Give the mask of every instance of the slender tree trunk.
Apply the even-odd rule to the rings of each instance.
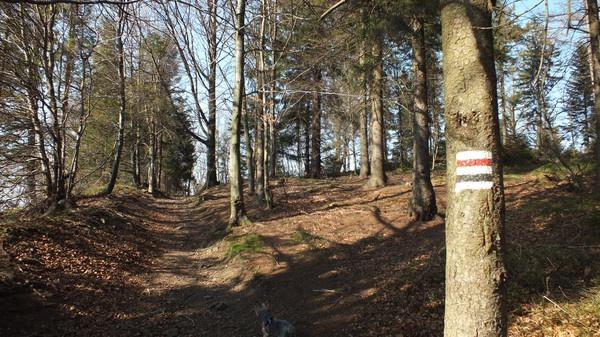
[[[296,139],[297,145],[296,152],[298,168],[298,176],[302,170],[301,164],[302,152],[301,146],[302,142],[301,135],[301,120],[300,111],[298,111],[298,114],[296,118]]]
[[[420,221],[427,221],[432,219],[436,215],[437,211],[435,193],[431,182],[429,160],[429,119],[427,89],[427,84],[425,52],[425,37],[422,19],[413,16],[412,23],[412,38],[413,60],[414,86],[413,145],[413,184],[412,189],[411,212],[414,219]]]
[[[496,79],[493,50],[493,37],[492,30],[475,27],[490,27],[492,10],[487,0],[444,0],[442,4],[442,32],[447,148],[447,167],[448,203],[446,215],[446,283],[444,337],[493,337],[506,336],[507,330],[505,300],[505,270],[503,260],[504,199],[500,151],[500,135],[497,111]]]
[[[239,225],[247,220],[245,210],[243,196],[243,183],[241,175],[240,158],[240,139],[241,113],[243,109],[243,94],[244,72],[244,32],[245,0],[237,0],[236,11],[235,62],[235,76],[232,113],[231,122],[231,129],[229,169],[230,189],[230,211],[229,226],[234,226]]]
[[[598,5],[597,0],[587,0],[587,14],[589,26],[591,51],[592,58],[593,78],[594,106],[595,132],[596,136],[595,143],[595,150],[596,174],[594,188],[594,193],[596,197],[600,197],[600,23],[598,15]]]
[[[263,156],[263,170],[264,168],[263,177],[263,182],[265,209],[272,209],[272,197],[270,189],[269,181],[270,175],[269,173],[270,163],[269,159],[270,155],[270,127],[271,123],[269,122],[270,116],[268,113],[265,113],[264,126],[263,124],[264,132],[264,139],[263,144],[265,148],[262,150]]]
[[[167,189],[163,189],[162,171],[163,165],[163,135],[162,131],[159,132],[158,141],[158,163],[157,182],[157,186],[159,190],[165,190]]]
[[[372,70],[373,76],[371,90],[372,115],[371,128],[372,153],[371,160],[371,174],[368,185],[372,187],[382,187],[386,185],[386,176],[384,166],[385,159],[384,132],[383,99],[383,53],[382,48],[383,40],[380,33],[376,33],[373,43],[372,50],[372,54],[374,65]]]
[[[247,104],[246,98],[244,98],[244,139],[246,146],[246,164],[248,172],[248,193],[252,196],[255,192],[254,176],[255,171],[254,164],[254,157],[250,132],[249,125],[248,109]]]
[[[314,78],[313,79],[315,88],[312,95],[311,137],[311,154],[310,163],[311,165],[310,176],[317,179],[321,177],[321,96],[320,92],[321,78],[321,69],[315,69],[313,74]]]
[[[210,187],[218,185],[216,170],[216,90],[217,58],[217,0],[208,0],[210,16],[209,20],[208,49],[209,59],[208,90],[208,108],[209,112],[207,134],[207,169],[206,186]]]
[[[150,118],[150,143],[148,149],[149,153],[148,176],[148,193],[152,194],[156,193],[156,132],[156,126],[154,114],[152,110],[152,114]]]
[[[305,103],[305,107],[304,132],[304,177],[310,177],[310,130],[311,112],[311,107],[308,101]]]
[[[79,119],[79,126],[76,134],[74,151],[71,159],[70,172],[67,187],[66,199],[71,199],[73,189],[74,189],[78,168],[80,149],[82,140],[86,127],[86,121],[90,115],[91,111],[86,112],[85,105],[85,85],[87,77],[86,69],[86,65],[88,65],[88,60],[85,56],[82,60],[82,74],[80,87],[79,89],[81,97]]]
[[[118,66],[119,90],[119,109],[118,130],[117,141],[115,151],[115,155],[108,184],[104,189],[103,194],[111,194],[117,181],[121,157],[123,151],[124,141],[125,117],[126,103],[125,80],[125,72],[124,65],[125,61],[124,57],[123,34],[126,14],[125,9],[120,5],[118,10],[119,14],[118,27],[116,41],[118,56]]]
[[[268,125],[270,143],[269,150],[269,159],[269,177],[276,177],[277,154],[277,150],[276,109],[276,98],[275,94],[276,86],[276,74],[275,65],[272,65],[270,71],[270,98],[269,102],[270,112],[270,116]],[[275,59],[275,52],[272,58]]]
[[[502,144],[506,144],[508,140],[508,117],[506,105],[506,93],[504,79],[504,65],[502,62],[497,66],[498,72],[499,101],[501,112],[502,119],[501,126],[501,136]]]
[[[359,115],[360,156],[360,173],[359,177],[364,179],[368,177],[370,173],[369,150],[368,127],[368,112],[367,108],[368,98],[368,91],[366,81],[366,64],[365,60],[367,51],[366,50],[366,37],[363,36],[363,40],[361,43],[361,53],[359,61],[361,70],[360,84],[361,86],[362,104]]]
[[[140,131],[140,127],[139,122],[132,123],[132,129],[135,133],[134,136],[134,141],[132,155],[133,177],[133,181],[136,187],[141,187],[141,181],[140,148],[140,137],[141,139]]]
[[[268,145],[265,135],[267,131],[265,128],[267,116],[266,104],[265,69],[265,37],[266,15],[265,0],[261,0],[261,17],[259,43],[259,48],[257,58],[257,77],[258,105],[256,125],[256,179],[257,197],[260,203],[268,202],[268,197],[265,184],[265,172],[266,170],[264,156],[265,158],[265,149]]]

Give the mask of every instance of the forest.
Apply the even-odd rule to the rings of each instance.
[[[0,0],[0,336],[114,336],[307,337],[311,336],[600,337],[600,19],[596,0]]]

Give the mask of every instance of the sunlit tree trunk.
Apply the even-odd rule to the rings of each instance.
[[[235,60],[235,76],[231,122],[231,132],[229,160],[230,210],[229,226],[234,226],[239,225],[247,220],[245,212],[243,194],[243,183],[241,174],[240,159],[240,139],[241,113],[243,109],[243,94],[244,70],[244,32],[245,0],[237,0],[236,11]]]
[[[600,23],[598,15],[598,5],[597,0],[587,0],[587,13],[589,28],[592,62],[593,76],[594,108],[595,130],[596,137],[595,144],[595,150],[596,172],[594,190],[596,196],[600,198]]]
[[[442,4],[442,32],[447,148],[447,167],[448,203],[446,216],[446,284],[444,328],[444,337],[497,337],[506,335],[505,272],[503,257],[504,198],[500,153],[500,142],[492,30],[476,28],[491,26],[492,9],[488,0],[444,0]]]
[[[371,136],[372,146],[370,171],[369,186],[376,187],[382,187],[386,185],[386,176],[384,167],[385,157],[384,135],[383,96],[383,49],[382,51],[383,38],[380,33],[376,33],[373,43],[372,50],[372,56],[374,64],[372,71],[373,76],[371,88],[372,117],[371,126]]]
[[[207,35],[208,45],[209,64],[208,85],[208,107],[209,113],[208,117],[207,140],[207,171],[206,186],[210,187],[218,185],[216,170],[216,113],[217,109],[216,104],[216,90],[217,58],[217,0],[209,0],[209,22]]]

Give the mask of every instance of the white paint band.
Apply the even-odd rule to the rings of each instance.
[[[486,174],[492,174],[492,167],[490,166],[465,166],[463,167],[457,167],[456,170],[456,175],[467,175]]]
[[[456,160],[458,161],[467,160],[488,159],[492,159],[492,153],[489,151],[482,151],[478,150],[480,151],[463,151],[457,152],[456,156]]]
[[[455,191],[456,193],[460,192],[464,190],[480,190],[491,189],[493,185],[493,182],[489,181],[477,181],[473,182],[457,182],[455,187]]]

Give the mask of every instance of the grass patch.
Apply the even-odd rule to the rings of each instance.
[[[244,254],[253,253],[258,253],[263,252],[264,248],[264,244],[261,238],[256,234],[249,234],[240,236],[230,239],[230,244],[227,250],[226,257],[228,259],[232,259],[237,256],[243,257]]]
[[[292,235],[292,241],[298,244],[306,244],[313,245],[318,242],[323,240],[323,238],[315,234],[313,234],[303,229],[299,228]]]
[[[118,194],[133,194],[140,191],[140,189],[134,186],[129,184],[117,183],[113,189],[113,193]],[[104,190],[106,186],[105,184],[95,184],[85,188],[85,189],[81,191],[81,195],[85,197],[95,196],[101,194]]]

